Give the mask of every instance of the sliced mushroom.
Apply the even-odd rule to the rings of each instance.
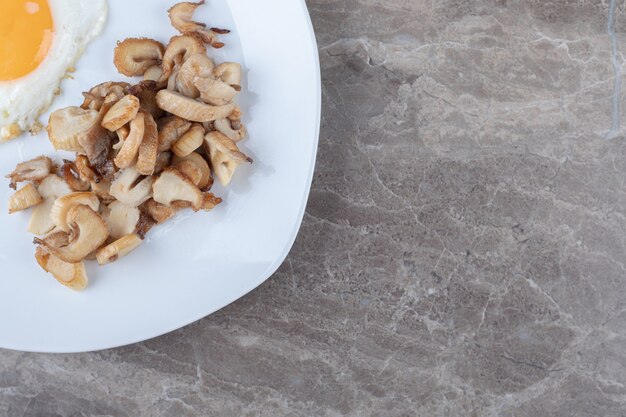
[[[201,210],[203,199],[202,194],[198,187],[194,184],[186,177],[174,168],[166,168],[155,182],[153,186],[153,199],[157,202],[169,206],[175,201],[186,201],[192,204],[192,208],[196,211]]]
[[[199,185],[202,180],[202,172],[200,168],[196,164],[190,160],[181,160],[175,167],[178,171],[189,179],[193,183],[200,188]]]
[[[135,118],[140,107],[140,102],[138,98],[130,94],[125,96],[120,100],[114,104],[104,116],[101,125],[109,131],[114,132]]]
[[[105,82],[94,87],[88,92],[83,93],[84,101],[80,108],[87,109],[100,110],[104,102],[106,97],[111,95],[116,96],[118,100],[125,95],[124,92],[130,85],[125,82]]]
[[[129,89],[129,93],[139,98],[141,107],[152,115],[155,120],[163,116],[163,111],[157,106],[156,99],[156,94],[159,89],[155,81],[143,81],[138,84],[133,86]]]
[[[105,265],[127,255],[141,245],[143,241],[138,235],[133,233],[122,237],[114,242],[104,247],[97,251],[96,258],[100,265]]]
[[[202,190],[207,190],[212,184],[212,179],[211,170],[206,160],[197,152],[194,152],[184,157],[175,156],[172,162],[172,166],[178,169],[184,173],[184,168],[180,170],[180,164],[185,161],[193,163],[200,171],[202,175],[200,181],[196,185]]]
[[[161,43],[155,40],[144,38],[128,38],[123,41],[118,43],[114,53],[114,64],[119,72],[127,76],[139,76],[144,74],[149,67],[160,64],[163,58],[165,49]]]
[[[203,195],[203,199],[202,210],[205,211],[210,211],[212,210],[223,201],[221,198],[215,196],[214,194],[210,193],[206,193]]]
[[[198,122],[208,122],[228,116],[234,108],[234,105],[230,104],[222,106],[213,106],[201,103],[176,92],[166,90],[162,90],[157,93],[157,103],[160,108],[172,114],[191,121]]]
[[[82,181],[95,181],[98,176],[91,166],[88,159],[85,155],[77,155],[75,162],[75,165],[78,172]]]
[[[12,195],[9,200],[8,206],[9,210],[9,214],[11,214],[27,209],[40,204],[43,200],[35,187],[32,183],[29,183],[23,187]]]
[[[130,132],[130,126],[128,125],[124,125],[124,126],[116,131],[116,134],[118,138],[118,142],[114,144],[113,143],[112,149],[115,150],[119,151],[122,147]]]
[[[159,140],[158,135],[157,125],[150,113],[144,112],[145,126],[143,138],[139,150],[138,158],[136,166],[136,170],[143,175],[152,175],[154,172],[157,160]]]
[[[91,186],[89,181],[81,179],[81,176],[74,162],[66,160],[65,159],[63,164],[62,169],[63,178],[73,191],[85,191],[89,190]]]
[[[240,86],[242,79],[242,71],[240,63],[230,62],[226,62],[217,66],[214,70],[214,75],[225,83],[229,85],[233,85]]]
[[[231,103],[237,94],[237,90],[228,84],[219,79],[209,78],[205,78],[195,77],[194,82],[196,87],[200,93],[201,99],[206,103],[217,106],[225,105]]]
[[[157,160],[155,165],[155,169],[154,173],[157,174],[161,172],[167,167],[171,164],[170,163],[172,156],[171,152],[167,151],[163,152],[160,152],[157,156]]]
[[[100,179],[96,181],[91,181],[91,190],[96,194],[103,204],[108,204],[116,200],[110,193],[111,181],[104,179]]]
[[[166,87],[168,90],[177,91],[177,84],[178,74],[183,63],[183,59],[181,55],[174,58],[174,65],[170,75],[167,82]]]
[[[98,198],[94,193],[88,192],[76,192],[57,198],[53,205],[50,215],[56,227],[65,232],[69,231],[69,226],[67,222],[68,213],[74,206],[83,205],[90,207],[94,211],[98,212],[100,206],[100,202]]]
[[[130,123],[130,131],[128,136],[124,141],[120,150],[114,160],[115,165],[120,168],[127,168],[133,165],[137,157],[142,140],[144,136],[145,126],[145,114],[140,111]]]
[[[162,78],[163,72],[161,65],[153,65],[146,70],[143,75],[144,79],[144,81],[152,81],[157,82]],[[161,87],[161,88],[165,86],[157,83],[157,86]]]
[[[57,175],[51,174],[42,180],[38,187],[38,192],[44,200],[41,204],[37,205],[33,210],[31,218],[28,227],[29,232],[36,235],[43,235],[54,229],[55,225],[51,217],[52,208],[56,199],[71,193],[72,191],[68,184],[61,178]]]
[[[192,127],[192,123],[177,116],[171,116],[159,120],[158,127],[159,143],[158,152],[162,152],[169,151],[174,143]]]
[[[70,231],[67,245],[55,246],[45,240],[35,239],[35,242],[44,246],[53,255],[66,262],[73,263],[77,263],[83,260],[92,252],[100,247],[107,239],[109,235],[108,227],[106,223],[99,214],[89,207],[82,205],[78,205],[71,208],[67,214],[67,222]]]
[[[111,237],[117,239],[134,232],[140,219],[140,210],[136,207],[129,206],[118,201],[113,201],[107,208],[103,214],[103,216],[109,227]]]
[[[172,218],[176,214],[178,210],[173,207],[170,207],[163,204],[158,203],[152,199],[149,199],[145,204],[145,210],[151,217],[155,221],[159,224],[161,224]]]
[[[154,178],[150,176],[140,179],[141,175],[133,168],[127,168],[119,173],[118,177],[113,182],[110,189],[110,194],[123,203],[133,207],[137,207],[152,197],[152,186],[154,182]]]
[[[215,48],[220,48],[224,46],[223,42],[218,42],[217,37],[218,34],[230,33],[228,30],[215,28],[207,29],[205,24],[193,21],[192,20],[193,14],[196,8],[205,3],[205,1],[203,0],[197,3],[189,2],[182,2],[177,4],[168,10],[168,12],[172,26],[182,33],[194,32],[201,36],[204,42],[210,44]]]
[[[197,98],[201,95],[195,84],[193,80],[197,77],[202,78],[212,78],[213,76],[214,62],[205,54],[202,53],[193,55],[183,63],[178,73],[176,85],[179,92],[188,97],[193,98]]]
[[[98,121],[98,110],[86,110],[79,107],[69,107],[54,111],[50,116],[47,128],[48,136],[55,150],[60,150],[80,152],[84,151],[79,142],[79,136],[91,129]]]
[[[215,131],[209,133],[205,136],[205,140],[208,147],[212,166],[215,174],[221,184],[225,186],[229,184],[236,169],[240,165],[247,162],[252,162],[252,160],[239,150],[235,142],[219,132]]]
[[[222,118],[224,119],[219,119],[214,122],[214,126],[216,130],[220,132],[235,142],[238,142],[245,138],[247,133],[245,128],[239,121],[235,121],[238,125],[237,129],[233,126],[234,122],[228,118]]]
[[[186,133],[172,146],[172,150],[176,156],[183,157],[189,155],[197,149],[203,144],[205,132],[204,127],[200,124],[194,124],[187,133]]]
[[[83,262],[73,263],[68,263],[51,254],[45,249],[43,247],[39,246],[36,251],[35,257],[39,265],[47,272],[53,275],[56,280],[63,285],[75,290],[81,290],[87,287],[88,283],[88,279],[85,267]]]
[[[11,179],[10,187],[16,190],[16,184],[20,182],[29,181],[40,181],[50,174],[53,168],[53,164],[51,159],[45,156],[41,156],[34,159],[17,164],[17,165],[14,171],[5,177]]]
[[[163,73],[158,81],[163,82],[169,78],[174,67],[176,57],[182,56],[182,60],[185,61],[191,56],[198,53],[206,53],[206,49],[202,40],[199,36],[194,33],[189,33],[181,35],[175,36],[171,38],[163,57],[162,67]]]

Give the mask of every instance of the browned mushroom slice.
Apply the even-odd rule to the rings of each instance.
[[[9,215],[29,208],[40,204],[43,200],[35,187],[32,183],[29,183],[23,187],[12,195],[9,200],[8,206],[9,210]]]
[[[185,201],[191,203],[193,210],[197,211],[201,209],[203,200],[202,194],[196,185],[192,183],[189,179],[174,168],[166,168],[155,182],[153,186],[153,199],[157,202],[169,206],[175,201]]]
[[[104,102],[106,97],[112,94],[118,97],[118,99],[124,96],[124,92],[130,85],[125,82],[105,82],[94,87],[88,92],[83,93],[84,101],[80,108],[87,109],[100,110]]]
[[[205,136],[205,140],[208,147],[212,166],[215,174],[221,184],[225,186],[229,184],[236,169],[240,165],[247,162],[252,162],[252,159],[248,157],[239,150],[235,142],[219,132],[215,131],[209,133]]]
[[[203,195],[203,199],[202,210],[206,211],[210,211],[212,210],[223,201],[221,198],[217,197],[214,194],[210,193],[206,193]]]
[[[114,160],[115,165],[120,168],[129,168],[135,161],[144,135],[145,127],[145,113],[138,113],[134,119],[130,122],[130,131],[128,137],[125,139],[119,152],[116,156]]]
[[[50,215],[56,227],[63,231],[69,231],[69,226],[67,222],[67,214],[74,206],[83,205],[90,207],[94,211],[98,212],[100,206],[100,202],[98,198],[94,193],[88,192],[76,192],[57,198],[53,205]]]
[[[207,29],[205,24],[193,21],[193,14],[197,7],[205,3],[204,0],[197,3],[189,2],[182,2],[177,4],[168,10],[168,12],[172,26],[182,33],[194,32],[201,36],[204,42],[210,44],[215,48],[219,48],[225,45],[217,40],[217,35],[222,34],[229,33],[229,30],[213,28]]]
[[[161,65],[153,65],[147,69],[143,75],[144,79],[144,81],[152,81],[157,82],[161,79],[163,72]],[[156,84],[161,88],[165,86],[161,84],[160,84]]]
[[[134,232],[139,221],[140,217],[140,210],[136,207],[129,206],[119,201],[115,201],[108,205],[108,206],[103,213],[103,216],[109,227],[110,231],[110,236],[117,239]]]
[[[62,172],[63,178],[73,191],[85,191],[89,190],[91,186],[88,180],[82,180],[80,174],[74,162],[66,160],[65,159],[62,168]]]
[[[133,168],[128,168],[121,171],[111,185],[110,192],[116,199],[125,204],[133,207],[137,207],[152,197],[152,186],[154,182],[154,178],[150,176],[144,178],[140,180],[142,176]]]
[[[194,79],[195,85],[199,92],[202,100],[206,103],[217,106],[225,105],[231,103],[237,94],[238,92],[235,88],[224,82],[219,79],[209,78],[202,78],[198,77]]]
[[[78,152],[83,152],[83,148],[79,142],[79,137],[99,125],[98,121],[99,115],[97,110],[86,110],[79,107],[70,107],[54,111],[50,116],[47,128],[49,139],[56,150],[62,150]]]
[[[220,132],[235,142],[239,142],[240,140],[244,139],[247,133],[245,128],[240,121],[234,121],[228,118],[222,118],[224,119],[219,119],[214,122],[214,126],[216,130]],[[237,124],[237,129],[232,125]]]
[[[198,122],[207,122],[226,117],[230,114],[235,105],[230,104],[222,106],[213,106],[198,102],[181,94],[167,90],[162,90],[157,93],[157,103],[160,108],[172,114],[191,121]]]
[[[171,152],[167,151],[164,152],[160,152],[157,156],[157,161],[156,161],[154,174],[157,174],[161,172],[167,167],[171,164],[170,163],[172,156]]]
[[[10,187],[15,189],[17,183],[27,181],[41,181],[50,174],[53,168],[53,164],[51,159],[45,156],[41,156],[34,159],[17,164],[16,169],[5,177],[11,179]]]
[[[139,76],[144,74],[147,69],[154,65],[158,65],[163,58],[165,48],[161,43],[155,40],[144,38],[128,38],[123,41],[118,43],[114,53],[114,64],[119,72],[127,76]]]
[[[214,63],[206,54],[201,53],[193,55],[183,63],[178,73],[176,85],[179,92],[188,97],[193,98],[198,98],[200,93],[195,85],[194,80],[196,77],[203,78],[212,78],[213,76]]]
[[[200,53],[206,53],[206,49],[202,40],[199,36],[193,33],[187,33],[187,34],[175,36],[171,38],[163,57],[162,67],[163,73],[158,81],[163,82],[169,78],[175,65],[175,59],[182,56],[182,61],[186,60],[192,55]]]
[[[104,265],[108,263],[113,262],[127,255],[135,249],[140,246],[143,241],[139,235],[133,233],[122,237],[110,244],[98,250],[96,256],[97,260],[100,265]]]
[[[187,133],[186,133],[172,146],[172,150],[176,156],[183,157],[189,155],[197,149],[203,144],[205,132],[204,127],[200,124],[194,124]]]
[[[75,290],[83,290],[88,284],[88,279],[85,267],[83,262],[75,263],[68,263],[51,254],[42,246],[38,246],[36,252],[35,256],[38,263],[45,271],[53,275],[56,280],[63,285]]]
[[[91,190],[96,194],[103,204],[108,204],[116,200],[110,193],[111,183],[108,179],[100,179],[95,181],[91,181]]]
[[[175,167],[180,173],[184,175],[195,185],[199,187],[199,185],[203,178],[203,174],[200,168],[190,160],[181,160]]]
[[[124,97],[113,105],[105,115],[102,121],[102,126],[111,132],[114,132],[135,118],[140,107],[140,102],[138,98],[129,94]]]
[[[76,169],[79,174],[82,181],[96,181],[98,176],[91,166],[88,159],[85,155],[77,155],[75,162]]]
[[[202,174],[200,180],[196,185],[202,190],[207,190],[212,184],[212,179],[211,170],[206,160],[197,152],[194,152],[184,157],[175,156],[172,162],[172,166],[178,169],[184,173],[185,168],[181,169],[179,165],[183,162],[192,162],[201,173]]]
[[[106,223],[98,213],[86,206],[82,205],[78,205],[71,208],[67,215],[67,223],[69,227],[68,241],[67,245],[56,246],[48,242],[47,240],[35,239],[35,242],[44,246],[53,255],[66,262],[73,263],[77,263],[81,261],[92,252],[100,247],[107,239],[109,235],[108,227]]]
[[[161,224],[172,218],[176,214],[178,210],[173,207],[170,207],[163,204],[158,203],[152,199],[149,199],[145,204],[145,209],[149,216],[155,221],[159,224]]]
[[[36,235],[43,235],[51,231],[55,226],[51,216],[52,207],[57,198],[70,194],[72,190],[64,180],[55,174],[51,174],[42,180],[37,189],[38,192],[44,200],[41,204],[37,205],[34,209],[28,227],[28,231]]]
[[[175,116],[171,116],[159,120],[158,126],[159,144],[158,152],[162,152],[169,151],[174,143],[192,127],[192,123],[182,118]]]
[[[155,120],[159,118],[163,115],[163,111],[157,106],[156,99],[156,94],[159,88],[158,87],[156,81],[145,81],[145,80],[129,88],[129,93],[139,98],[141,107],[152,115]]]
[[[138,161],[137,159],[136,170],[143,175],[152,175],[154,172],[157,160],[158,148],[158,134],[157,125],[150,113],[144,112],[145,125],[144,134],[139,148]]]
[[[240,86],[242,78],[242,71],[240,63],[229,62],[225,62],[217,66],[214,70],[214,75],[218,78],[225,83],[229,85],[235,85]]]

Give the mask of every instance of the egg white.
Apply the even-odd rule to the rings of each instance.
[[[58,93],[61,81],[74,66],[91,40],[100,34],[105,24],[108,12],[107,0],[48,0],[54,24],[54,34],[51,47],[44,61],[30,74],[15,80],[0,82],[0,142],[8,140],[25,131],[36,129],[38,125],[38,118],[51,104]]]

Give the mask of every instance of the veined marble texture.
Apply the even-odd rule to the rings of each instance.
[[[281,269],[259,289],[214,315],[169,335],[125,348],[79,355],[46,355],[0,351],[0,416],[474,416],[515,417],[626,416],[626,89],[624,59],[626,51],[626,1],[599,0],[309,0],[309,6],[318,39],[323,78],[323,114],[318,164],[307,213],[295,247]]]

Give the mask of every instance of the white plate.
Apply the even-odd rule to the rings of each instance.
[[[256,161],[253,165],[239,170],[231,186],[226,190],[214,186],[214,192],[226,201],[212,212],[179,217],[170,227],[164,226],[151,232],[145,244],[129,256],[109,266],[89,265],[90,286],[83,292],[74,292],[60,285],[36,265],[31,235],[26,232],[30,212],[7,216],[8,182],[2,180],[4,192],[0,196],[0,347],[26,351],[53,352],[76,352],[103,349],[137,342],[169,332],[202,318],[241,297],[265,281],[284,260],[294,241],[302,219],[314,169],[320,121],[320,72],[315,38],[304,0],[274,0],[270,2],[246,0],[213,0],[198,10],[197,17],[213,26],[232,29],[232,34],[221,37],[228,46],[212,55],[217,61],[230,60],[241,62],[245,68],[246,80],[240,101],[250,135],[241,148]],[[109,18],[103,34],[92,43],[79,63],[73,80],[63,81],[63,94],[54,102],[53,108],[80,104],[82,92],[103,81],[124,79],[112,66],[112,54],[116,41],[129,37],[153,37],[165,42],[175,33],[169,24],[166,11],[176,0],[155,0],[147,1],[109,0]],[[0,146],[0,174],[9,173],[18,161],[44,154],[52,155],[52,147],[43,133]]]

